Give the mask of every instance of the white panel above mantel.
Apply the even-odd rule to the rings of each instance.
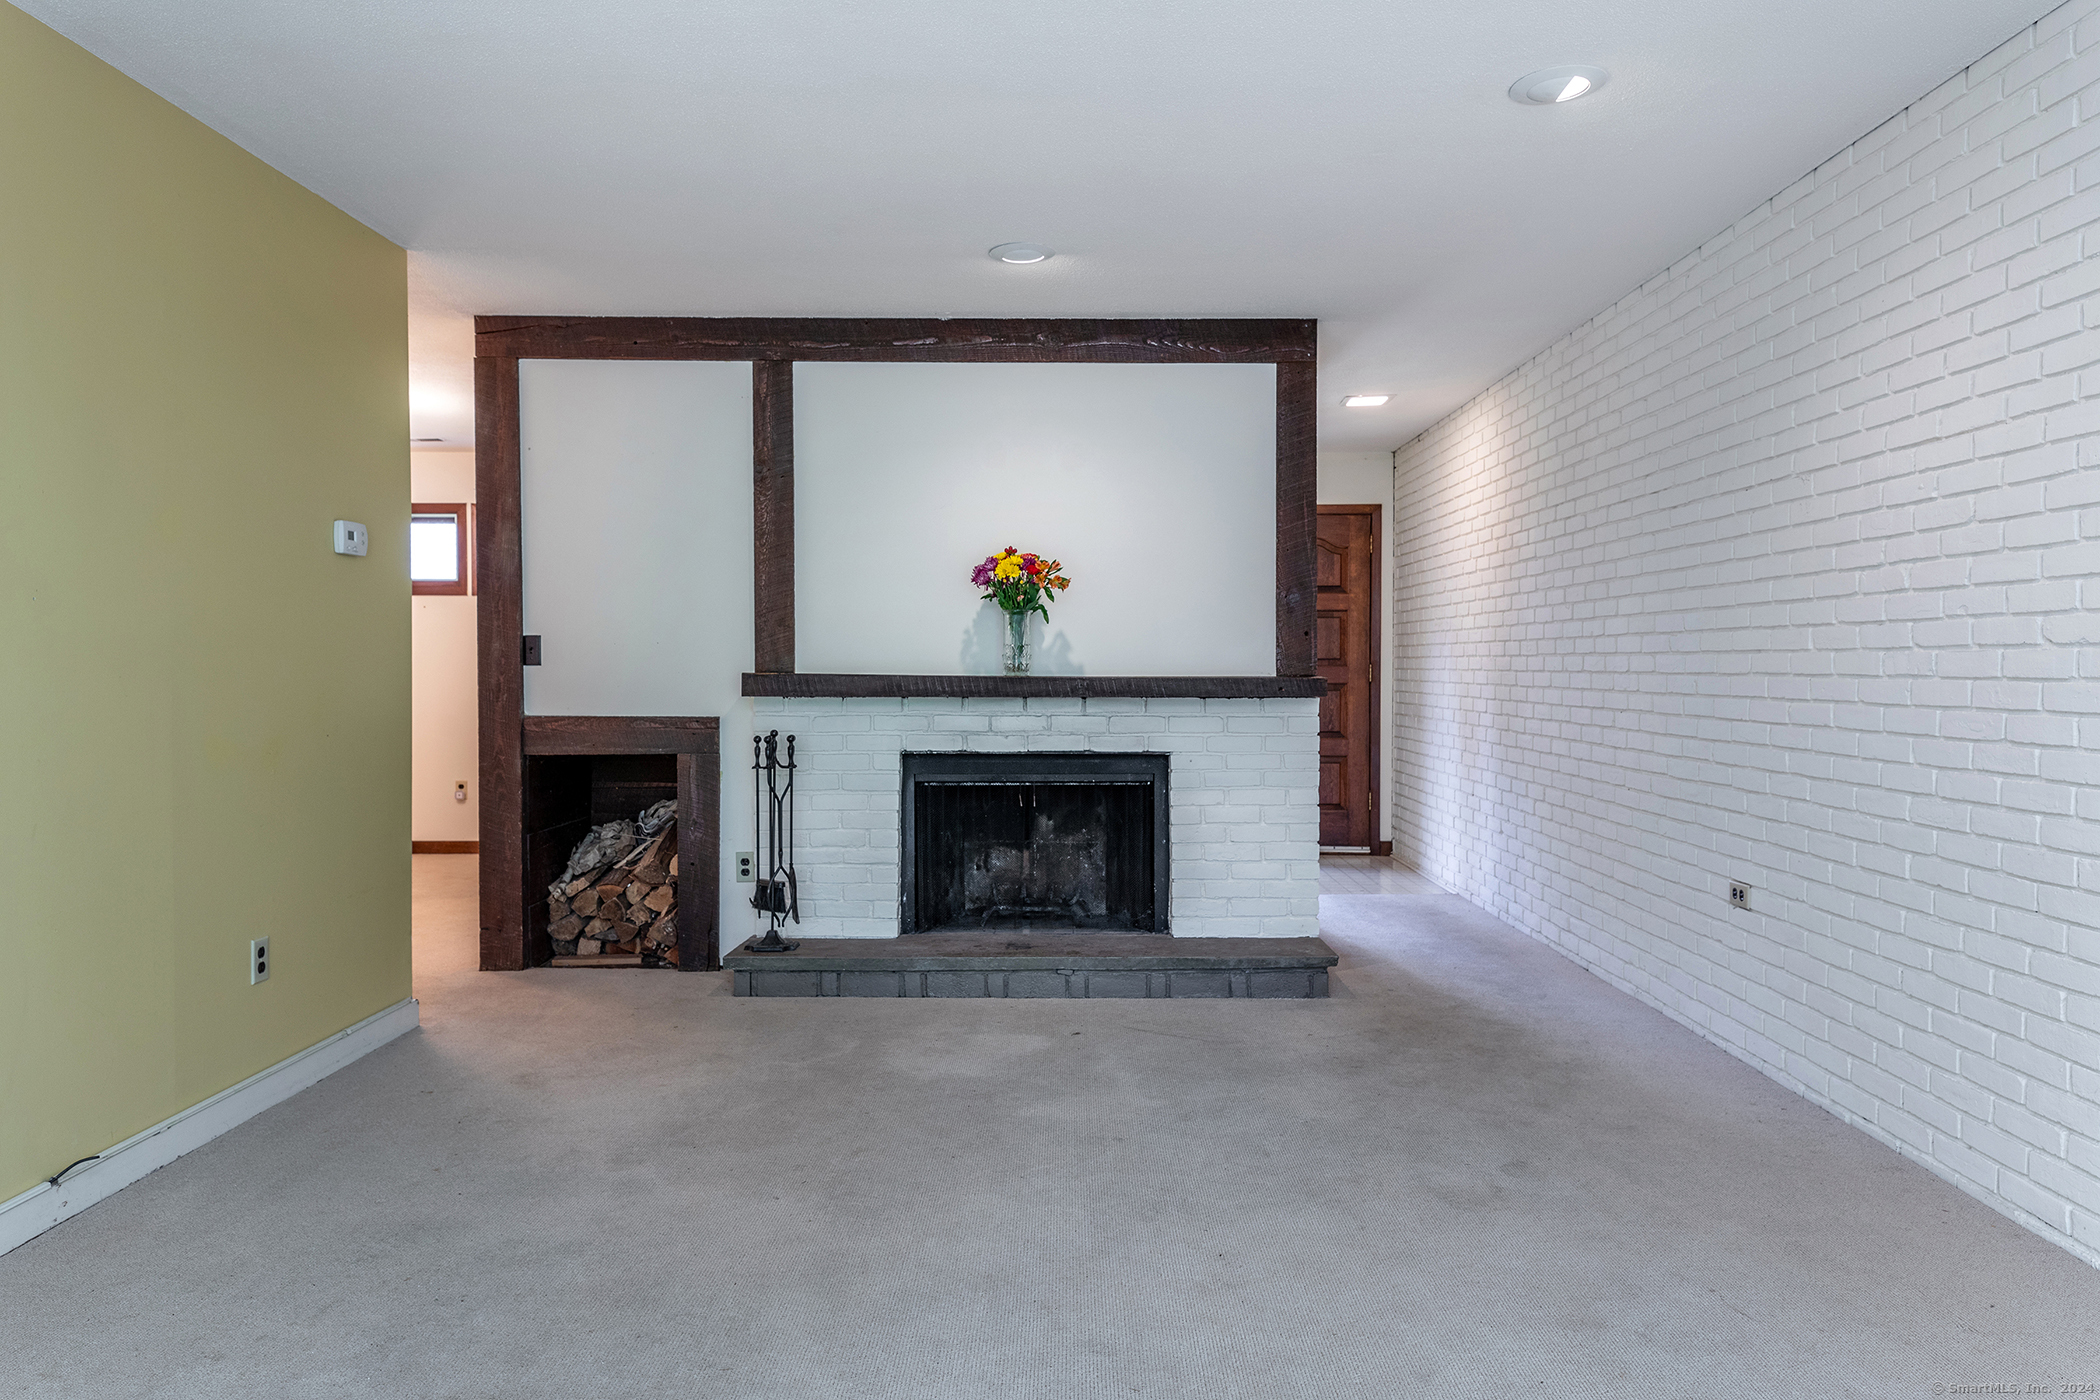
[[[1061,558],[1074,584],[1052,605],[1034,669],[1040,675],[1272,675],[1275,667],[1275,366],[1268,364],[798,363],[795,368],[796,637],[799,671],[944,675],[997,673],[1000,617],[967,581],[970,570],[987,554],[1010,544]]]

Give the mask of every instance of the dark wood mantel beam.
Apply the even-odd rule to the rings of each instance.
[[[1310,319],[1116,319],[752,318],[477,316],[477,356],[524,358],[950,362],[1311,363],[1316,357],[1317,322]]]
[[[805,673],[799,674],[745,674],[741,692],[748,697],[817,698],[1111,699],[1192,698],[1318,698],[1327,692],[1327,682],[1319,677],[1251,676],[1202,677],[938,675]]]

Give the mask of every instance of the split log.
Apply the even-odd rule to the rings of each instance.
[[[677,833],[674,827],[661,835],[632,866],[636,880],[649,885],[663,885],[675,877],[675,862],[677,854]]]
[[[675,887],[665,883],[650,893],[642,903],[660,915],[670,908],[676,897]]]
[[[595,916],[601,901],[598,892],[594,889],[586,889],[574,899],[571,906],[574,912],[587,918]]]
[[[572,913],[549,926],[549,937],[557,941],[566,941],[573,940],[581,934],[585,926],[585,921]]]
[[[670,833],[666,832],[657,836],[652,840],[637,848],[626,857],[617,863],[616,869],[631,870],[638,868],[645,863],[656,861],[658,854]]]

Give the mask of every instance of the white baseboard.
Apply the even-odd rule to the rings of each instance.
[[[419,1003],[411,996],[315,1044],[112,1147],[53,1186],[44,1182],[0,1204],[0,1255],[283,1101],[419,1025]]]

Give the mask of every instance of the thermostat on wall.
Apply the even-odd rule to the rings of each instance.
[[[334,534],[334,551],[338,554],[363,557],[368,554],[368,529],[361,523],[339,519],[333,522]]]

